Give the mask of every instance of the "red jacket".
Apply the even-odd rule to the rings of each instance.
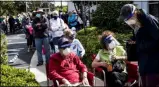
[[[83,73],[83,72],[87,72],[87,69],[85,65],[81,62],[80,58],[73,53],[71,53],[67,56],[64,59],[63,55],[62,57],[60,53],[56,53],[52,55],[49,61],[49,65],[50,79],[57,80],[61,83],[60,84],[62,83],[62,79],[64,78],[68,80],[71,83],[75,83],[80,82],[80,72]]]

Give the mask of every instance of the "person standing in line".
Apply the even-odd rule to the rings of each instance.
[[[33,21],[33,27],[35,35],[34,34],[35,40],[35,44],[37,52],[38,58],[38,62],[37,66],[43,65],[42,49],[42,45],[44,45],[45,53],[46,51],[45,55],[46,63],[48,63],[50,56],[50,48],[49,44],[48,35],[46,32],[47,27],[46,20],[42,15],[43,13],[43,11],[40,11],[40,10],[36,12],[36,16],[34,20]]]
[[[51,19],[47,22],[49,23],[47,23],[50,29],[49,28],[51,36],[52,39],[50,45],[51,43],[51,47],[54,52],[53,53],[59,52],[58,51],[57,43],[58,41],[61,37],[62,35],[63,37],[63,32],[66,27],[65,26],[64,22],[60,17],[59,19],[59,15],[58,11],[53,11],[52,15],[51,13]]]
[[[141,75],[142,85],[144,87],[155,87],[159,86],[159,50],[159,23],[157,19],[153,16],[147,13],[142,9],[138,9],[137,7],[132,4],[126,4],[121,8],[120,15],[118,20],[123,21],[127,24],[134,30],[136,40],[135,42],[129,41],[132,43],[136,43],[136,50],[138,61],[139,69],[140,77]]]
[[[78,24],[77,18],[78,20],[78,18],[76,14],[72,12],[69,12],[68,20],[68,24],[70,29],[73,27],[75,27],[77,30]]]
[[[32,49],[33,39],[33,29],[31,25],[31,23],[30,23],[26,25],[27,37],[27,41],[28,51],[29,53]]]
[[[14,20],[13,16],[10,16],[8,20],[10,27],[10,33],[14,33],[14,29],[15,19]]]

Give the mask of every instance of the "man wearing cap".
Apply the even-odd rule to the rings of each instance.
[[[42,17],[43,12],[38,10],[36,13],[36,16],[34,20],[33,21],[33,26],[34,32],[35,36],[34,34],[35,40],[35,44],[37,52],[38,58],[38,62],[37,66],[43,65],[42,48],[42,45],[44,45],[44,48],[46,52],[45,54],[46,62],[47,63],[50,57],[50,50],[48,36],[46,32],[47,27],[46,20],[43,16]]]
[[[158,22],[155,18],[155,17],[145,12],[141,9],[136,8],[134,5],[130,4],[125,4],[121,9],[119,20],[121,20],[125,22],[127,24],[134,30],[136,39],[136,40],[137,41],[132,43],[136,43],[136,51],[138,60],[139,70],[141,76],[142,82],[142,86],[145,87],[155,87],[158,85],[159,87],[159,26]]]
[[[57,80],[58,80],[60,84],[64,84],[66,86],[72,86],[72,84],[76,84],[80,82],[81,82],[80,79],[80,71],[82,74],[82,84],[85,85],[89,85],[87,77],[87,69],[85,65],[81,62],[80,57],[79,59],[77,55],[70,51],[70,47],[71,45],[68,39],[64,37],[63,37],[61,38],[60,38],[58,42],[59,52],[54,54],[50,57],[49,64],[49,75],[50,79]]]
[[[60,18],[59,19],[59,15],[58,11],[53,11],[53,13],[51,15],[51,19],[50,19],[48,24],[49,28],[52,38],[53,39],[51,45],[53,51],[54,49],[54,52],[58,52],[57,51],[55,47],[56,44],[57,46],[57,42],[59,39],[63,34],[63,30],[65,29],[65,25],[63,20]]]

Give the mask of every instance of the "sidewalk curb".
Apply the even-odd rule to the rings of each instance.
[[[39,86],[47,86],[47,80],[46,73],[45,64],[44,64],[41,66],[36,66],[37,62],[37,51],[35,51],[32,57],[30,64],[30,70],[29,68],[30,72],[32,72],[35,76],[36,81],[41,85]]]

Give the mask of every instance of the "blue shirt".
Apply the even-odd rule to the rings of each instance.
[[[68,23],[72,26],[70,27],[75,27],[77,24],[77,15],[76,14],[72,14],[72,15],[68,17]]]
[[[83,57],[85,53],[85,49],[84,48],[78,39],[74,39],[72,43],[71,44],[71,50],[77,55],[81,57]]]

